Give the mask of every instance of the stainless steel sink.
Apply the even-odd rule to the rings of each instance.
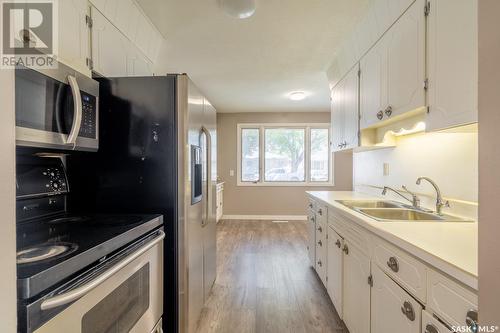
[[[474,222],[471,220],[467,220],[459,217],[443,214],[445,215],[440,215],[415,209],[401,208],[390,208],[386,209],[374,208],[355,208],[355,210],[379,221],[383,221],[387,222],[393,221],[400,222],[398,221],[413,222]]]
[[[339,200],[338,202],[350,208],[398,208],[403,207],[403,205],[397,202],[393,201],[388,201],[366,200]]]

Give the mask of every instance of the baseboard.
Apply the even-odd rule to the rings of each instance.
[[[272,221],[276,220],[281,221],[307,221],[307,216],[297,215],[223,215],[221,219],[224,220],[268,220]]]

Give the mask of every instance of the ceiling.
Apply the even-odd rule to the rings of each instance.
[[[217,7],[217,0],[137,0],[142,8],[166,39],[165,53],[166,65],[169,72],[187,73],[213,104],[219,112],[321,112],[329,110],[329,89],[325,73],[343,37],[351,32],[358,19],[368,7],[368,0],[257,0],[257,11],[251,18],[240,20],[230,17]],[[288,93],[299,90],[307,93],[307,99],[300,101],[292,101],[287,98]]]

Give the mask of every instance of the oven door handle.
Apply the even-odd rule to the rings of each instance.
[[[97,287],[140,256],[159,243],[165,238],[165,233],[159,229],[158,236],[138,250],[134,252],[124,259],[96,278],[85,284],[68,292],[49,298],[43,301],[40,306],[41,310],[48,310],[73,302],[84,296],[95,288]]]
[[[83,110],[81,95],[78,83],[76,77],[69,74],[67,78],[72,92],[74,104],[74,114],[72,126],[69,134],[66,141],[66,144],[71,144],[75,146],[77,138],[80,132],[83,115]]]

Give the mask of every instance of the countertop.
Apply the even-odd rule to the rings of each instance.
[[[476,290],[478,289],[478,228],[477,223],[457,222],[380,222],[353,210],[335,201],[338,200],[360,200],[372,199],[381,200],[381,198],[356,192],[342,191],[307,191],[309,196],[341,211],[345,214],[349,214],[352,220],[369,231],[392,243],[437,269],[453,277],[464,284]]]

